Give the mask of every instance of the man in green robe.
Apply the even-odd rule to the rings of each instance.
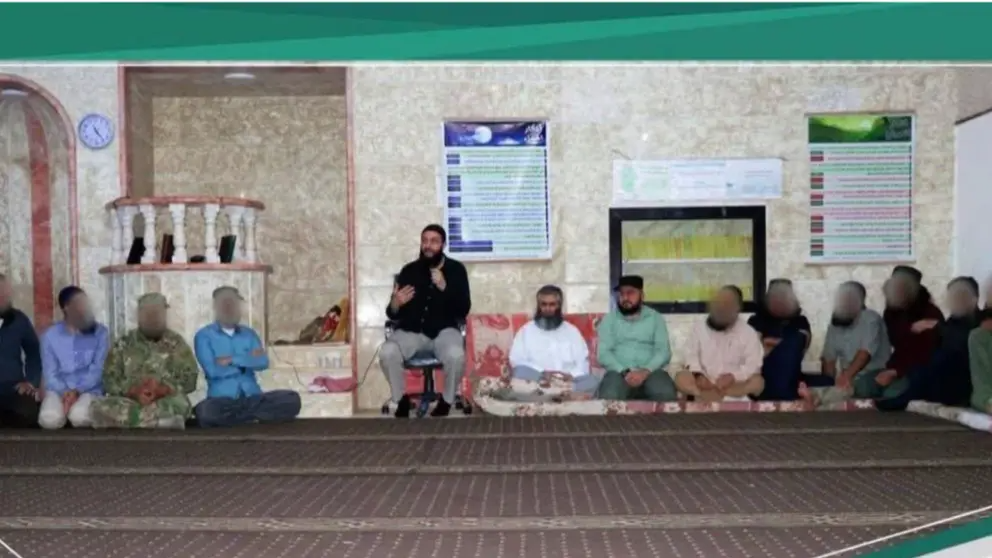
[[[147,293],[138,300],[138,328],[129,332],[114,343],[105,362],[103,381],[106,396],[93,402],[91,409],[95,428],[160,428],[183,429],[192,412],[188,394],[195,390],[199,371],[193,351],[180,335],[168,329],[166,319],[168,306],[165,297],[158,293]]]

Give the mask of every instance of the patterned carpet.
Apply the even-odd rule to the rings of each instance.
[[[649,558],[654,557],[813,558],[988,505],[992,500],[992,436],[913,414],[882,414],[870,411],[843,413],[685,415],[509,419],[481,417],[440,420],[325,420],[223,431],[153,432],[0,432],[0,537],[23,558],[444,558]],[[836,556],[856,556],[904,538],[900,537]]]

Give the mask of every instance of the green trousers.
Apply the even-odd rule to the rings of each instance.
[[[988,414],[992,408],[992,332],[979,328],[972,331],[969,337],[969,365],[972,382],[971,406],[976,410]]]
[[[629,386],[623,374],[616,372],[607,372],[599,383],[598,394],[598,399],[623,401],[632,400],[645,400],[659,402],[677,401],[677,392],[675,384],[670,375],[664,370],[656,370],[648,375],[642,384],[636,388]]]
[[[144,407],[132,398],[109,396],[95,400],[91,405],[91,412],[95,428],[156,428],[160,420],[167,419],[178,419],[184,421],[191,416],[191,404],[185,395],[171,395]]]

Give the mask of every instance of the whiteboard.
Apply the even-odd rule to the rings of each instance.
[[[613,168],[613,207],[632,206],[678,204],[689,202],[730,202],[763,200],[781,197],[783,186],[783,160],[776,158],[760,159],[696,159],[674,160],[615,160]]]

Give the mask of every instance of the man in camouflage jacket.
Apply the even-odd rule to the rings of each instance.
[[[165,428],[182,429],[191,414],[191,406],[187,395],[195,390],[199,371],[193,351],[180,335],[168,329],[166,323],[167,300],[160,293],[147,293],[138,300],[138,328],[129,332],[115,342],[106,360],[103,375],[103,383],[106,396],[92,403],[91,411],[95,428]]]

